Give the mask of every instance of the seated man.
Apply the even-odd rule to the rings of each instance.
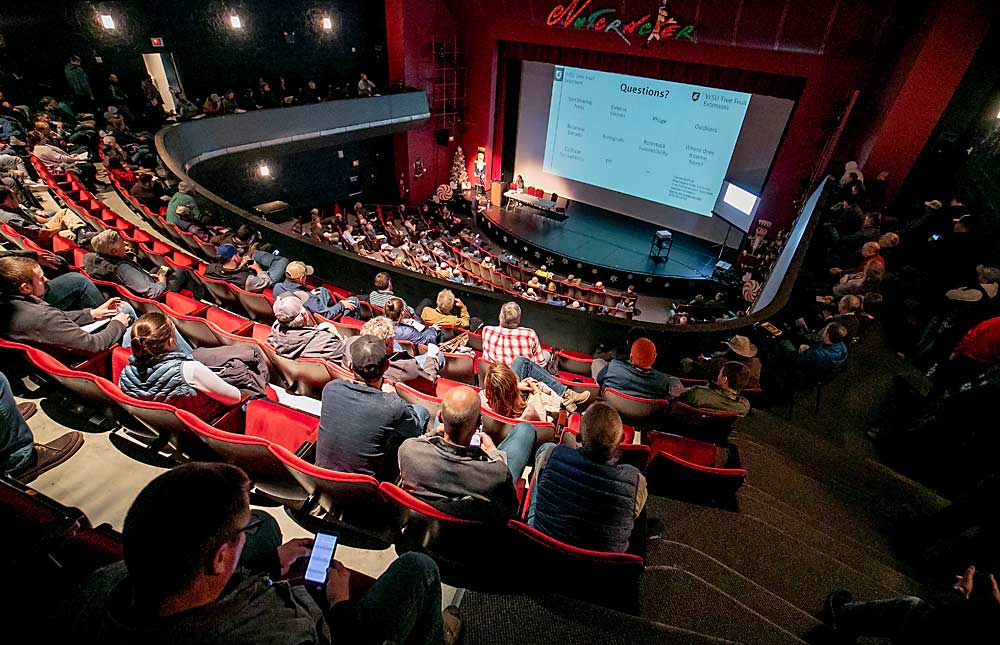
[[[436,301],[436,307],[431,307],[427,298],[423,301],[428,305],[419,307],[421,319],[428,325],[457,327],[475,330],[468,310],[463,302],[455,297],[453,292],[449,289],[444,289],[439,292]]]
[[[339,364],[345,357],[346,345],[345,340],[331,323],[326,322],[315,325],[309,324],[309,315],[303,308],[303,302],[292,293],[287,293],[274,301],[273,310],[276,319],[269,335],[268,341],[278,354],[287,358],[318,358]]]
[[[580,548],[602,551],[623,552],[627,551],[635,519],[642,512],[647,498],[646,481],[638,469],[631,465],[617,464],[615,454],[623,438],[623,425],[619,413],[603,402],[595,402],[583,415],[579,439],[567,432],[561,445],[547,444],[539,449],[535,462],[534,479],[528,516],[528,525],[554,538]]]
[[[87,274],[97,279],[112,282],[120,285],[135,295],[150,299],[157,299],[167,291],[178,292],[189,289],[197,299],[203,297],[204,289],[201,284],[195,280],[188,269],[165,267],[152,276],[129,257],[126,243],[117,230],[107,229],[93,237],[90,244],[94,252],[84,255],[83,266]]]
[[[715,381],[707,386],[695,386],[687,390],[679,396],[675,400],[695,408],[709,411],[726,412],[737,412],[741,417],[747,415],[750,411],[750,405],[746,398],[739,395],[746,385],[750,377],[749,369],[740,362],[730,361],[723,365]]]
[[[648,338],[638,338],[631,344],[629,362],[616,359],[610,361],[600,358],[595,358],[591,365],[591,371],[602,391],[609,388],[636,397],[657,399],[674,398],[684,391],[684,387],[676,377],[670,376],[653,368],[657,355],[656,347]]]
[[[695,359],[682,359],[680,363],[683,376],[687,378],[701,378],[710,379],[718,374],[724,363],[734,361],[746,365],[750,373],[750,378],[747,384],[747,388],[759,388],[762,369],[762,362],[757,356],[757,348],[747,336],[735,335],[730,340],[721,342],[727,348],[713,353],[707,357],[702,355]]]
[[[499,318],[499,326],[487,326],[482,329],[483,349],[483,357],[490,362],[500,362],[512,367],[515,359],[521,355],[545,367],[551,355],[542,348],[539,338],[533,329],[521,326],[521,307],[515,302],[508,302],[501,307]]]
[[[52,278],[46,278],[44,300],[49,304],[64,311],[98,307],[105,302],[105,298],[89,278],[77,272],[67,271]],[[36,261],[43,270],[61,271],[66,269],[68,263],[62,258],[50,252],[37,253],[33,251],[14,250],[12,251],[0,251],[0,257],[20,257]]]
[[[422,391],[433,392],[438,373],[444,365],[445,358],[435,344],[430,344],[426,353],[415,357],[395,346],[395,329],[391,320],[384,316],[378,316],[366,322],[361,329],[361,335],[369,335],[383,340],[386,344],[386,351],[390,365],[384,374],[384,378],[393,383],[403,383]],[[348,349],[358,336],[346,339]]]
[[[67,432],[47,444],[34,443],[34,437],[26,422],[37,410],[36,404],[32,402],[17,404],[14,399],[9,381],[4,374],[0,372],[0,473],[7,473],[13,478],[23,483],[28,483],[42,474],[66,461],[83,445],[84,439],[82,433],[75,431]]]
[[[130,194],[141,204],[157,215],[159,214],[159,209],[168,202],[170,198],[166,195],[161,183],[151,173],[140,173],[136,182],[130,189]]]
[[[824,328],[819,342],[811,346],[807,344],[800,345],[796,362],[796,371],[806,378],[815,379],[825,377],[845,363],[848,351],[844,341],[847,336],[847,330],[844,325],[837,323],[830,323]]]
[[[106,350],[122,340],[132,319],[127,311],[119,311],[120,298],[112,298],[99,307],[74,311],[61,311],[41,299],[46,293],[46,279],[38,263],[28,258],[11,256],[0,258],[0,335],[9,340],[76,357],[89,357]],[[103,327],[91,333],[81,327],[110,318]]]
[[[60,640],[88,643],[134,642],[203,644],[373,642],[454,643],[461,624],[451,606],[442,616],[440,581],[435,563],[425,555],[407,554],[396,560],[363,597],[351,598],[350,571],[337,561],[331,561],[324,590],[312,593],[301,584],[276,578],[287,575],[295,563],[311,555],[312,539],[298,538],[282,545],[279,526],[269,514],[249,509],[250,480],[242,470],[229,464],[189,463],[160,474],[139,493],[127,514],[123,528],[124,560],[97,570],[78,594],[62,608],[54,625],[62,632]]]
[[[176,225],[186,231],[193,224],[199,223],[201,218],[199,208],[194,198],[195,192],[195,188],[193,183],[188,181],[181,181],[178,185],[178,190],[170,199],[167,204],[167,210],[165,219],[168,223]],[[181,205],[187,209],[186,217],[179,216],[177,210]]]
[[[334,319],[345,313],[354,311],[360,303],[359,298],[352,296],[338,302],[333,302],[333,297],[329,290],[323,287],[311,289],[304,284],[307,277],[313,273],[313,267],[299,261],[287,263],[284,275],[284,281],[276,283],[273,287],[273,295],[276,299],[285,294],[294,294],[304,302],[304,307],[307,311],[318,314],[328,319]]]
[[[224,244],[216,248],[218,262],[210,263],[205,270],[205,276],[217,280],[227,282],[247,291],[259,293],[271,286],[270,268],[266,268],[260,265],[259,259],[266,263],[278,264],[279,260],[283,260],[282,271],[288,263],[287,259],[277,257],[267,253],[254,251],[252,261],[239,253],[236,247],[230,244]]]
[[[21,205],[12,190],[0,185],[0,222],[5,223],[18,233],[37,243],[61,233],[67,237],[82,242],[93,234],[80,217],[67,208],[48,213],[32,207]]]
[[[948,361],[941,365],[935,378],[936,383],[941,387],[954,387],[970,381],[1000,362],[1000,317],[995,317],[984,321],[969,330],[951,353]]]
[[[518,505],[514,482],[521,477],[530,457],[536,435],[535,428],[526,422],[515,425],[501,444],[496,447],[488,435],[480,430],[480,397],[471,387],[463,386],[450,389],[443,398],[439,415],[440,425],[437,432],[404,441],[398,453],[401,485],[405,490],[445,512],[472,519],[506,519],[513,516]]]
[[[383,308],[388,301],[394,297],[393,288],[391,278],[387,272],[380,272],[375,276],[374,283],[375,289],[369,295],[369,303],[374,306]]]
[[[385,340],[371,336],[359,336],[352,343],[349,350],[352,370],[359,380],[355,382],[338,379],[332,381],[323,388],[321,414],[316,447],[315,465],[337,471],[370,475],[382,481],[395,481],[398,475],[397,447],[406,439],[418,436],[424,432],[430,415],[425,408],[408,404],[396,395],[391,385],[385,385],[383,375],[389,366]]]

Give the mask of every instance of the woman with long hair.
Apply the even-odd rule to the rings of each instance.
[[[125,394],[140,400],[164,403],[189,411],[203,419],[213,419],[230,407],[240,403],[245,398],[258,398],[264,395],[267,379],[267,371],[263,355],[258,355],[259,349],[251,346],[194,349],[191,353],[178,351],[174,323],[160,312],[143,314],[131,327],[132,356],[119,378],[119,386]]]
[[[562,399],[544,384],[529,378],[519,381],[516,374],[504,363],[493,363],[487,371],[480,394],[482,406],[501,416],[518,419],[544,421],[559,411]]]

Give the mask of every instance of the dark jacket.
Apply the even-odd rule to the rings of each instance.
[[[465,518],[482,520],[511,518],[516,511],[518,504],[513,480],[502,451],[496,450],[488,454],[478,447],[464,447],[452,444],[439,435],[426,435],[406,440],[400,447],[398,455],[401,485],[407,491],[442,511]]]
[[[122,339],[126,329],[119,321],[111,320],[103,327],[94,333],[85,332],[80,326],[95,322],[88,309],[76,311],[62,311],[33,296],[0,296],[0,335],[9,340],[39,347],[54,354],[58,358],[92,356],[110,348]]]
[[[303,358],[318,358],[339,364],[344,358],[346,347],[344,339],[333,329],[308,326],[307,327],[293,328],[276,321],[273,325],[268,339],[270,344],[279,355],[292,359]]]
[[[550,536],[577,547],[601,551],[626,552],[636,515],[641,475],[638,469],[630,465],[597,462],[586,456],[581,449],[574,449],[564,445],[558,445],[551,449],[547,460],[535,478],[528,520],[529,525]]]
[[[248,278],[255,275],[255,272],[246,266],[234,269],[225,269],[221,263],[216,262],[208,265],[205,270],[205,276],[216,280],[220,280],[234,285],[245,290]]]
[[[675,396],[682,386],[680,380],[653,369],[643,369],[631,363],[615,359],[605,366],[597,376],[596,380],[602,391],[608,388],[637,397],[661,399]]]
[[[331,635],[322,611],[305,588],[282,582],[273,582],[264,574],[252,575],[244,570],[238,570],[221,596],[212,603],[163,620],[142,621],[134,603],[127,570],[123,562],[117,562],[96,571],[75,599],[62,609],[58,623],[66,635],[72,635],[72,641],[81,645],[96,643],[111,645],[134,643],[146,645],[167,645],[178,643],[193,645],[263,645],[268,643],[327,644],[331,642]]]
[[[102,255],[93,252],[85,254],[83,263],[85,272],[94,278],[115,283],[124,287],[133,294],[146,298],[155,299],[161,296],[166,290],[166,285],[156,280],[140,267],[128,259]]]
[[[367,385],[338,379],[330,382],[323,388],[321,414],[316,445],[315,465],[340,472],[370,475],[384,481],[395,481],[398,475],[397,450],[405,439],[418,436],[423,433],[413,409],[394,393],[386,393]]]

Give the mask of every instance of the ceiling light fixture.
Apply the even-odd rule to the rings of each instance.
[[[241,29],[242,25],[240,17],[234,14],[229,17],[230,24],[233,29]]]
[[[323,17],[322,21],[322,25],[323,29],[328,31],[332,29],[332,19],[329,17]]]
[[[112,30],[115,29],[115,24],[114,20],[112,16],[108,14],[100,14],[100,20],[103,27],[108,30]]]
[[[259,167],[259,175],[263,177],[267,177],[271,174],[269,168],[266,163],[261,163]]]

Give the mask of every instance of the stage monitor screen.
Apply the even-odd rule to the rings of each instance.
[[[744,233],[748,233],[760,203],[758,196],[726,180],[714,208],[714,213]]]
[[[707,216],[711,216],[727,172],[751,97],[747,93],[557,65],[554,70],[543,166],[545,172]]]

